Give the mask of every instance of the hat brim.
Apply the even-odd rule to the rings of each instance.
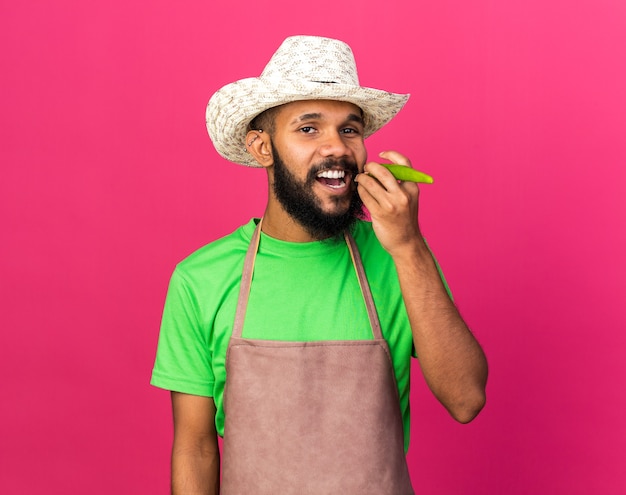
[[[224,86],[211,97],[206,108],[206,124],[209,135],[218,153],[232,162],[252,167],[261,167],[245,148],[245,139],[250,121],[255,117],[267,109],[291,102],[306,100],[333,100],[350,102],[361,108],[364,114],[364,138],[368,137],[385,125],[402,109],[410,95],[392,93],[377,89],[333,83],[282,80],[278,81],[267,81],[260,78],[247,78]]]

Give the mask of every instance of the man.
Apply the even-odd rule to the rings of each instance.
[[[429,388],[457,421],[470,422],[484,406],[487,365],[483,352],[458,313],[417,223],[419,189],[417,184],[397,181],[385,167],[367,159],[364,139],[387,123],[404,105],[409,97],[359,86],[351,48],[337,40],[297,35],[284,41],[259,78],[245,79],[225,86],[212,96],[207,107],[207,128],[218,153],[235,163],[266,168],[269,188],[268,202],[262,219],[254,219],[231,234],[198,250],[176,267],[168,290],[152,384],[172,391],[174,438],[172,457],[172,491],[176,494],[413,494],[405,459],[409,436],[409,379],[411,356],[417,356]],[[408,158],[393,150],[380,153],[383,160],[410,166]],[[224,436],[221,460],[216,436]],[[372,222],[360,219],[363,204]]]

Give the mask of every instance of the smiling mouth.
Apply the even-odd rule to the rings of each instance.
[[[316,180],[322,184],[333,189],[338,189],[342,188],[346,186],[346,170],[336,170],[338,169],[331,170],[327,169],[319,172],[316,176]]]

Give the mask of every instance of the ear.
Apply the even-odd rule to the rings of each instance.
[[[260,165],[266,168],[273,165],[273,157],[271,145],[271,139],[269,135],[261,130],[252,130],[247,133],[245,141],[247,150],[255,159]]]

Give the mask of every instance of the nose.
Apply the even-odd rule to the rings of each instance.
[[[341,134],[337,130],[329,133],[325,136],[323,141],[320,145],[320,154],[325,157],[343,157],[349,154],[349,148],[346,144]]]

